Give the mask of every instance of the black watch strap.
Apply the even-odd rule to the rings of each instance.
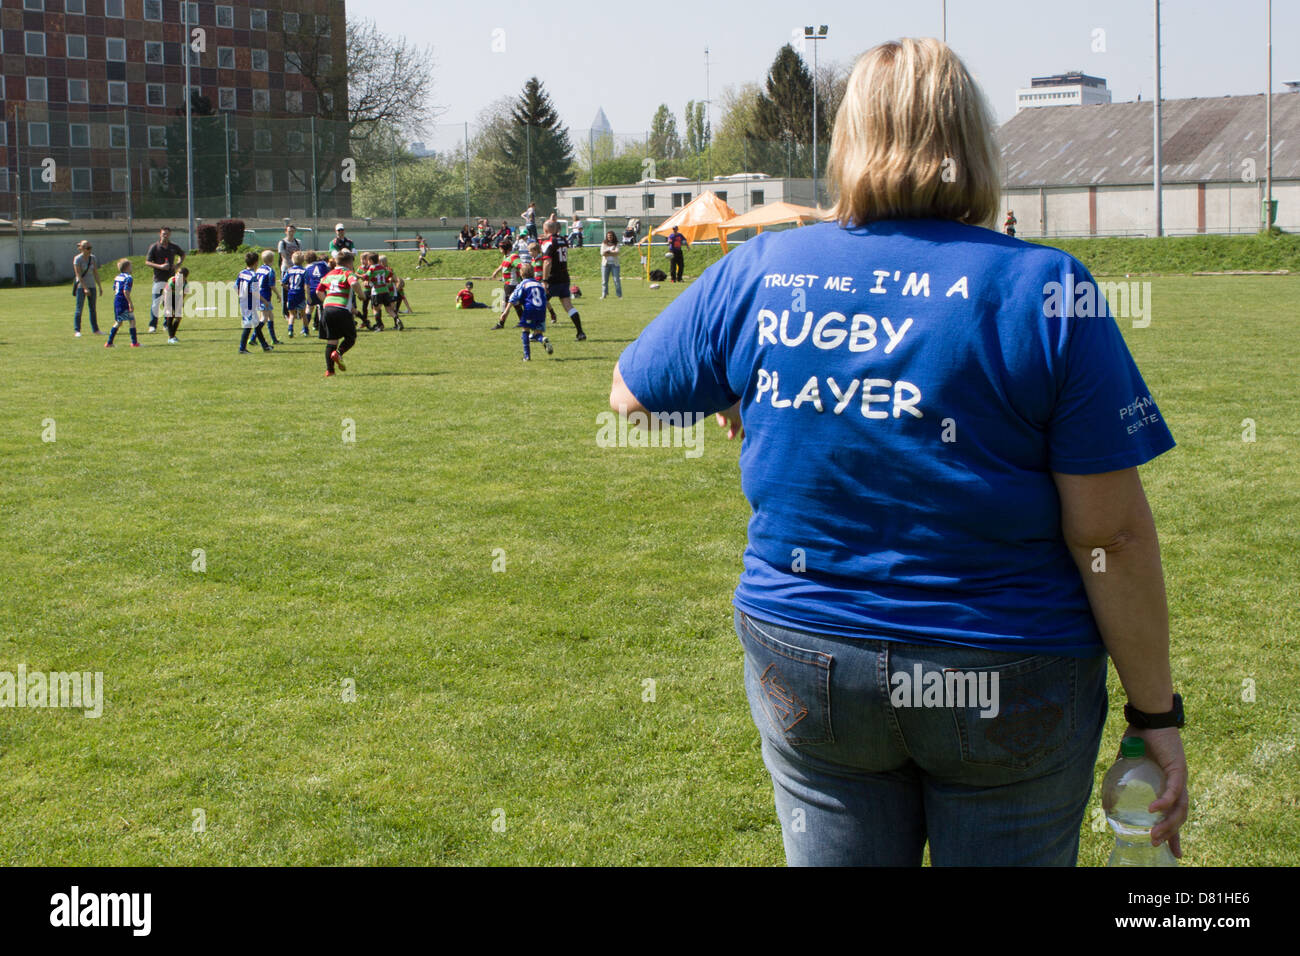
[[[1176,692],[1173,696],[1173,707],[1169,712],[1154,714],[1140,711],[1131,704],[1126,704],[1124,710],[1125,718],[1131,726],[1140,729],[1161,729],[1174,727],[1181,729],[1185,723],[1185,719],[1182,696]]]

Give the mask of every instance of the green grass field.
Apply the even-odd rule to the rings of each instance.
[[[517,333],[489,333],[490,312],[451,309],[454,282],[412,281],[409,332],[361,336],[343,375],[324,381],[320,340],[293,340],[271,355],[236,356],[237,322],[187,318],[178,347],[146,334],[138,351],[72,335],[66,287],[0,292],[4,377],[0,530],[0,671],[103,671],[105,704],[99,720],[66,710],[0,709],[0,864],[781,864],[781,838],[741,683],[741,655],[729,614],[749,509],[738,491],[737,448],[709,429],[699,459],[679,449],[598,448],[595,437],[617,354],[677,291],[628,280],[623,301],[598,302],[590,278],[581,306],[590,341],[559,332],[554,357],[521,363]],[[1123,330],[1180,446],[1142,470],[1163,539],[1178,683],[1187,700],[1194,809],[1183,841],[1189,865],[1283,864],[1300,862],[1300,694],[1296,449],[1300,422],[1295,278],[1156,279],[1150,328]],[[1112,840],[1085,821],[1081,863],[1102,864]],[[1123,728],[1115,706],[1097,770],[1099,782]],[[1244,418],[1256,422],[1257,441],[1242,442]]]

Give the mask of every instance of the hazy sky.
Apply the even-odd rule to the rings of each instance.
[[[818,60],[848,63],[873,44],[898,36],[940,35],[941,1],[819,0],[794,4],[765,0],[639,3],[579,0],[432,3],[426,0],[348,0],[349,15],[374,17],[384,31],[434,49],[434,103],[443,110],[424,140],[434,149],[450,144],[453,123],[473,122],[481,109],[500,97],[515,95],[529,75],[538,74],[570,129],[587,130],[598,107],[603,107],[616,133],[643,135],[658,104],[667,103],[681,121],[685,102],[706,96],[705,46],[709,49],[711,95],[716,101],[725,86],[762,80],[778,48],[806,23],[829,24],[829,38],[819,44]],[[1028,85],[1029,77],[1078,69],[1107,79],[1116,102],[1153,95],[1153,26],[1150,0],[948,0],[948,39],[974,72],[1003,122],[1015,112],[1015,89]],[[1258,93],[1266,84],[1266,0],[1165,0],[1162,10],[1164,96],[1170,98]],[[1284,91],[1283,81],[1300,79],[1300,1],[1276,0],[1273,13],[1274,91]]]

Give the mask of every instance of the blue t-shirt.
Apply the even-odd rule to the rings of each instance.
[[[257,295],[256,291],[257,279],[256,272],[246,267],[239,273],[236,281],[237,297],[241,311],[246,314],[254,312],[257,307]]]
[[[514,290],[507,301],[509,305],[522,304],[522,323],[532,325],[545,322],[547,311],[546,307],[547,299],[546,287],[540,282],[535,279],[524,279]]]
[[[318,260],[309,264],[305,268],[308,288],[314,294],[320,282],[322,276],[329,271],[329,265],[327,260]]]
[[[1092,276],[1068,254],[955,222],[911,219],[846,230],[833,222],[757,236],[708,269],[627,347],[618,363],[625,383],[642,404],[655,412],[715,412],[740,401],[745,434],[740,454],[742,488],[753,510],[735,606],[759,619],[812,632],[1088,657],[1103,651],[1081,578],[1061,535],[1060,500],[1050,473],[1091,474],[1136,467],[1175,445],[1104,301],[1082,296]]]
[[[286,289],[286,299],[296,301],[302,300],[304,296],[304,283],[307,271],[302,267],[295,265],[286,270],[284,274],[283,283]]]
[[[270,303],[273,289],[276,279],[275,269],[269,265],[263,265],[256,270],[262,309],[266,308]]]
[[[126,294],[131,291],[133,284],[133,276],[126,273],[119,273],[114,280],[114,307],[115,313],[123,313],[128,311],[129,307]]]

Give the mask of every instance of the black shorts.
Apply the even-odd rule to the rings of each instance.
[[[510,297],[516,289],[516,285],[509,283],[505,283],[503,288],[505,300],[508,301]]]
[[[345,308],[329,306],[325,308],[323,314],[323,322],[321,323],[322,337],[328,339],[340,339],[355,334],[355,323],[352,312]]]
[[[572,297],[572,292],[569,283],[566,281],[562,282],[551,283],[547,285],[547,290],[548,299],[552,300],[557,298],[568,299]]]
[[[377,293],[370,296],[369,303],[376,308],[378,308],[392,304],[393,300],[392,296],[388,293]]]

